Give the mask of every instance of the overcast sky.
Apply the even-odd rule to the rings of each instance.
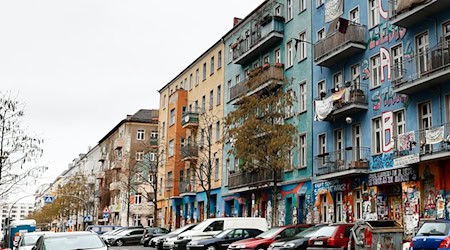
[[[45,139],[45,156],[38,162],[51,168],[40,182],[51,182],[80,153],[86,153],[89,146],[93,146],[122,119],[142,108],[158,108],[159,90],[225,34],[232,26],[233,17],[245,17],[264,0],[176,0],[172,1],[136,0],[38,0],[0,1],[0,91],[10,91],[17,94],[26,103],[25,124],[30,132]]]

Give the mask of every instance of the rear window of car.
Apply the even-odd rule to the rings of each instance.
[[[96,235],[69,235],[61,237],[53,237],[44,239],[44,249],[49,250],[74,249],[81,249],[100,248],[104,247],[102,240]]]
[[[448,235],[449,229],[449,223],[439,222],[425,222],[420,228],[417,234],[417,235],[421,236],[438,235]]]
[[[334,233],[337,228],[337,226],[325,226],[316,231],[314,234],[315,237],[329,237],[333,236]]]

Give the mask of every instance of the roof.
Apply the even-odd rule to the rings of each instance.
[[[127,115],[127,117],[121,121],[110,131],[98,142],[98,144],[102,143],[104,141],[116,131],[122,125],[128,122],[146,123],[153,124],[158,124],[159,110],[155,109],[141,109],[132,115]]]
[[[59,237],[72,236],[89,235],[96,235],[98,234],[88,231],[77,231],[75,232],[58,232],[50,234],[45,234],[44,237],[47,238],[54,238]]]

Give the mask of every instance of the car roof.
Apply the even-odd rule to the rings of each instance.
[[[76,232],[58,232],[50,234],[44,234],[44,237],[47,238],[65,237],[66,236],[74,236],[91,235],[98,235],[94,233],[89,231],[78,231]]]
[[[36,235],[40,235],[38,236],[45,234],[51,234],[55,232],[52,231],[37,231],[33,232],[28,232],[23,235],[29,236]]]

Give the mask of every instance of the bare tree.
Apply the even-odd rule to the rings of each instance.
[[[43,150],[41,147],[43,140],[37,137],[31,136],[24,128],[21,122],[24,116],[24,103],[11,96],[9,93],[0,93],[0,197],[5,198],[12,192],[17,191],[21,186],[26,186],[35,181],[37,177],[47,170],[47,167],[37,166],[32,166],[31,163],[34,162],[42,156]]]

